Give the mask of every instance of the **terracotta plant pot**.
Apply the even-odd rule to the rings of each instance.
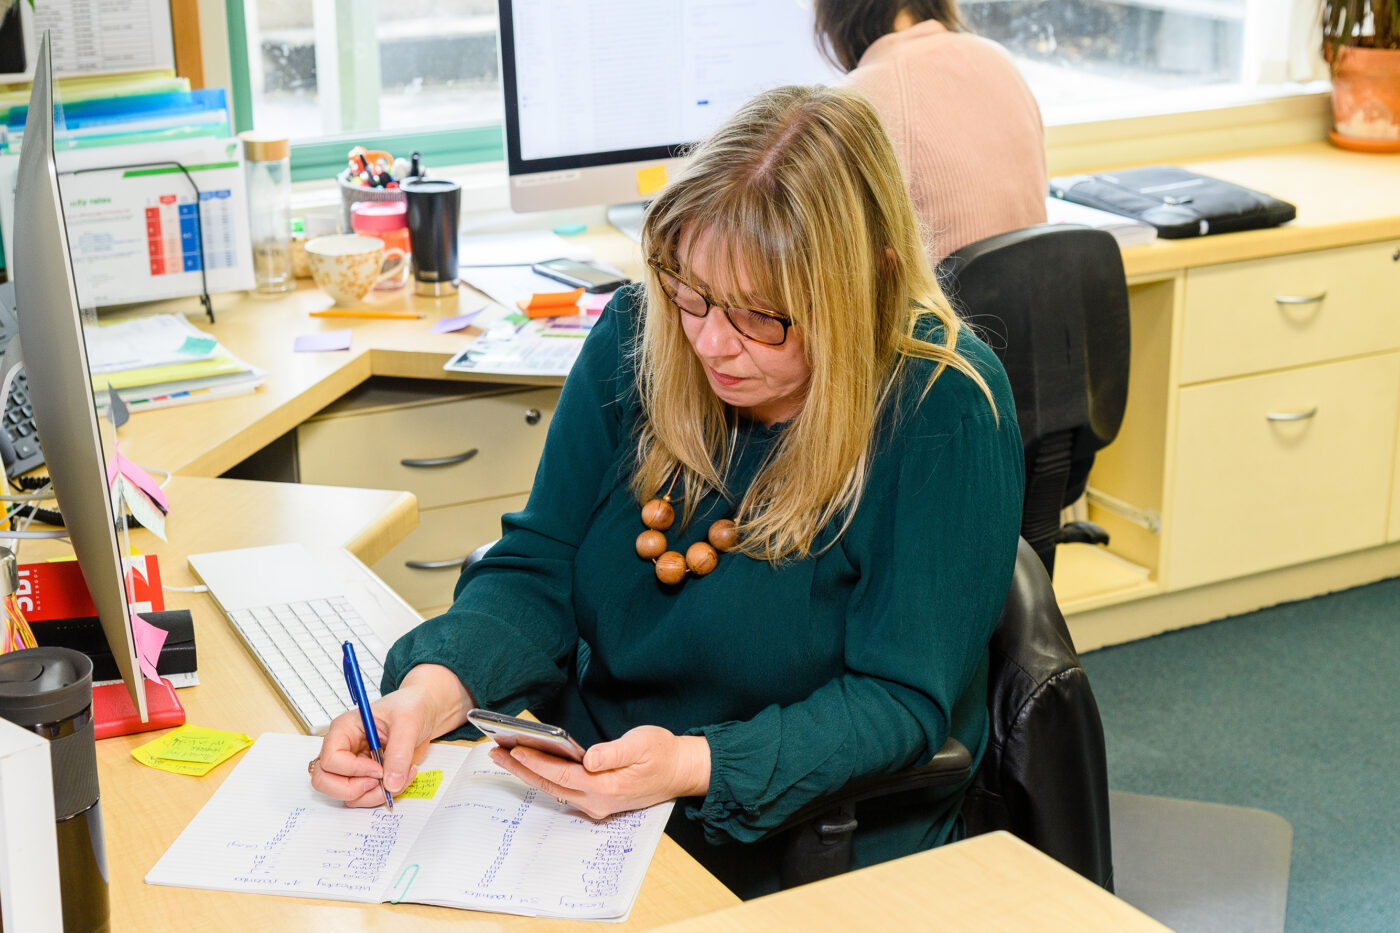
[[[1337,49],[1331,64],[1334,127],[1328,136],[1334,144],[1344,148],[1375,152],[1400,152],[1400,50],[1345,46]]]

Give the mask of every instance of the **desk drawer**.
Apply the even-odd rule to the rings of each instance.
[[[1396,243],[1369,244],[1192,269],[1186,273],[1181,383],[1185,384],[1288,367],[1400,347],[1400,264],[1392,260]]]
[[[479,546],[501,537],[501,514],[523,508],[529,495],[518,495],[421,511],[419,526],[373,566],[374,572],[415,608],[422,609],[450,604],[453,589],[460,571],[459,565],[433,569],[407,567],[407,562],[445,562],[465,557]]]
[[[1383,355],[1188,388],[1181,390],[1168,585],[1174,590],[1377,545],[1385,539],[1397,408],[1400,391],[1400,353]]]
[[[560,389],[538,388],[365,413],[349,413],[307,422],[297,429],[300,481],[317,484],[409,490],[417,496],[421,509],[529,492]],[[403,461],[450,461],[471,451],[476,452],[463,460],[435,465],[408,466]]]

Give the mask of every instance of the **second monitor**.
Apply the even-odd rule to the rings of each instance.
[[[511,206],[516,212],[639,202],[681,165],[684,149],[706,137],[752,95],[779,85],[831,83],[839,74],[818,52],[810,5],[791,0],[610,0],[604,3],[562,4],[548,0],[497,0]]]

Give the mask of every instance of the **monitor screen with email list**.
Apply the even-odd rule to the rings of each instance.
[[[497,0],[511,206],[519,211],[640,202],[678,168],[684,148],[703,139],[752,95],[779,85],[832,83],[839,73],[821,55],[814,35],[811,3],[796,0],[631,0],[562,4],[551,0]]]

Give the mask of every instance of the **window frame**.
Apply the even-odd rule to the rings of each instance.
[[[498,162],[504,159],[503,126],[495,124],[479,126],[405,133],[384,132],[343,134],[326,137],[313,142],[293,142],[291,149],[291,176],[293,181],[318,180],[334,176],[345,168],[349,149],[356,145],[393,152],[418,151],[426,163],[441,166]],[[253,129],[253,117],[250,63],[244,0],[225,0],[225,16],[229,49],[230,93],[235,133]]]

